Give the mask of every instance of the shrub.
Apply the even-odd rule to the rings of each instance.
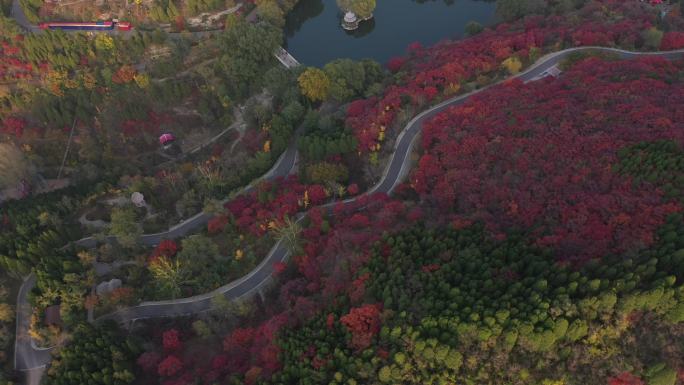
[[[677,378],[677,372],[669,367],[665,367],[651,375],[648,379],[647,384],[650,385],[675,385]]]

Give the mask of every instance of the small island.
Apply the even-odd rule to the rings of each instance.
[[[373,12],[376,6],[376,0],[337,0],[338,7],[345,13],[341,25],[343,29],[350,31],[355,30],[359,27],[359,23],[373,18]]]

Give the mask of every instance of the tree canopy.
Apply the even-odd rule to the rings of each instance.
[[[122,338],[117,325],[113,322],[109,322],[100,326],[95,327],[89,324],[80,324],[75,327],[71,341],[64,347],[59,349],[48,371],[48,378],[51,384],[60,385],[81,385],[86,384],[101,385],[124,385],[133,383],[135,379],[134,360],[140,352],[140,347],[132,338]]]
[[[270,24],[266,23],[253,24],[242,19],[238,19],[219,37],[223,54],[220,58],[221,67],[235,84],[240,93],[244,95],[252,84],[257,83],[261,73],[265,71],[265,67],[276,60],[273,55],[282,42],[282,32]]]
[[[302,94],[314,102],[322,101],[327,99],[331,88],[331,83],[329,78],[324,71],[313,67],[309,67],[298,78],[299,85],[301,89]]]
[[[338,7],[344,11],[351,11],[359,17],[364,19],[372,16],[373,12],[376,7],[376,0],[337,0]]]

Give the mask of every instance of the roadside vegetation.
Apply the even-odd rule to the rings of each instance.
[[[284,26],[285,15],[297,4],[298,0],[247,0],[165,0],[137,1],[115,0],[100,3],[86,2],[55,2],[40,0],[19,0],[29,22],[36,24],[42,21],[89,21],[117,19],[132,22],[137,29],[149,31],[162,30],[169,32],[197,31],[222,29],[226,24],[229,15],[254,15],[278,27]]]
[[[11,298],[14,293],[12,283],[7,277],[0,275],[0,384],[5,385],[14,379],[13,370],[13,353],[14,339],[15,309],[14,304],[15,300]]]
[[[424,47],[416,44],[384,66],[371,60],[338,59],[320,68],[283,68],[272,54],[283,42],[284,16],[297,1],[200,1],[108,2],[109,9],[62,9],[32,0],[22,2],[34,20],[67,16],[79,19],[102,13],[130,15],[154,32],[135,31],[129,37],[53,32],[25,36],[10,18],[0,17],[0,184],[3,202],[0,208],[0,278],[20,279],[33,272],[38,280],[29,297],[33,310],[30,335],[39,346],[58,345],[47,383],[64,384],[382,384],[386,383],[675,385],[683,380],[684,291],[682,198],[684,159],[683,119],[676,103],[684,94],[683,62],[654,57],[623,61],[613,55],[577,54],[560,64],[561,75],[527,83],[508,80],[427,121],[414,154],[414,168],[393,197],[359,195],[379,180],[401,129],[415,114],[443,100],[483,88],[521,72],[545,54],[575,46],[595,45],[636,50],[670,50],[684,47],[682,4],[668,2],[666,14],[646,1],[497,1],[501,23],[489,29],[470,23],[466,39]],[[131,332],[86,320],[145,301],[175,299],[208,292],[250,272],[280,239],[292,254],[288,262],[273,265],[275,284],[265,295],[231,301],[217,295],[209,312],[178,319],[138,321]],[[205,229],[146,249],[137,242],[142,234],[162,231],[203,211],[212,215]],[[9,367],[15,309],[2,284],[0,298],[0,364]],[[212,36],[167,33],[188,29],[189,17],[240,7],[209,23],[222,29]],[[291,145],[298,149],[297,175],[257,181]],[[374,8],[374,1],[340,2],[343,7]],[[92,234],[96,247],[88,250],[73,243]],[[59,322],[46,322],[47,311],[57,305]],[[172,145],[158,143],[163,132],[175,135]],[[334,203],[356,195],[358,199],[349,206]]]
[[[136,33],[129,40],[105,35],[68,34],[56,32],[25,36],[10,18],[0,19],[3,58],[0,72],[3,82],[0,109],[3,143],[0,164],[2,199],[21,198],[2,203],[2,241],[0,245],[0,265],[5,273],[18,280],[33,271],[38,281],[29,298],[34,308],[31,321],[31,334],[40,346],[62,343],[68,332],[86,319],[87,310],[115,309],[145,299],[176,297],[193,291],[176,292],[176,288],[150,277],[145,259],[137,257],[149,252],[137,246],[136,238],[144,232],[160,232],[206,209],[222,206],[218,202],[267,171],[286,148],[307,110],[296,86],[296,74],[281,69],[272,54],[282,39],[280,31],[266,22],[249,23],[232,15],[227,31],[215,38],[199,41],[169,36],[162,32]],[[206,248],[225,248],[220,254],[236,263],[214,272],[211,267],[216,260],[208,257],[206,265],[195,265],[195,292],[209,290],[248,271],[268,246],[268,237],[253,246],[240,244],[227,233],[206,244],[208,237],[194,239],[202,254]],[[132,293],[127,285],[98,298],[94,285],[115,276],[107,272],[119,267],[130,273],[121,276],[140,284],[141,292]],[[63,245],[89,235],[119,237],[118,245],[104,245],[93,252]],[[59,304],[59,324],[44,324],[46,308]],[[172,132],[177,140],[170,148],[162,148],[157,139],[162,132]],[[179,241],[179,250],[189,259],[193,243]],[[144,200],[139,208],[131,200],[132,193],[143,193]]]
[[[140,361],[146,381],[180,380],[199,370],[203,378],[266,384],[311,383],[427,383],[431,382],[541,384],[676,384],[681,374],[682,296],[681,241],[684,225],[679,204],[682,195],[673,190],[680,171],[681,140],[675,117],[679,111],[659,99],[682,92],[681,63],[657,58],[624,61],[590,56],[574,59],[561,77],[525,84],[513,82],[498,86],[462,105],[448,110],[426,123],[421,158],[408,183],[400,186],[395,199],[379,196],[364,198],[349,207],[326,211],[311,209],[301,231],[301,248],[288,266],[279,267],[277,290],[265,304],[257,299],[251,307],[260,309],[231,329],[211,328],[212,338],[197,332],[192,322],[212,322],[205,316],[165,326],[179,332],[188,348],[201,340],[223,338],[223,344],[214,343],[215,354],[198,356],[174,350],[173,357],[183,363],[170,377]],[[620,118],[615,108],[603,111],[606,120],[568,109],[546,108],[566,102],[579,110],[592,111],[587,105],[640,106],[632,112],[642,114],[661,106],[652,119]],[[573,198],[556,193],[556,204],[545,203],[542,192],[525,184],[526,177],[535,178],[535,185],[551,188],[565,180],[573,186],[556,186]],[[488,199],[476,186],[481,186],[507,206],[501,209],[491,202],[470,203],[465,199]],[[554,151],[551,138],[567,142],[569,137],[579,148]],[[168,357],[158,344],[143,357],[158,357],[158,366]],[[518,148],[537,141],[535,148],[549,151],[506,152],[507,146]],[[598,212],[615,218],[600,230],[596,227],[607,220],[591,220]],[[556,163],[578,168],[565,178],[563,167],[543,168]],[[545,214],[534,207],[542,207],[565,210],[563,214]],[[517,203],[532,188],[537,200]],[[439,166],[472,161],[483,166]],[[496,173],[497,187],[488,185],[488,173]],[[607,198],[575,198],[602,192]],[[443,191],[448,185],[464,189],[455,193]],[[544,157],[544,162],[525,159],[534,154]],[[587,206],[588,202],[603,202],[600,209]],[[499,127],[506,131],[496,135],[486,132]],[[590,79],[595,88],[590,93],[585,82]],[[490,138],[476,147],[476,137]],[[622,196],[612,204],[606,196]],[[591,235],[579,236],[585,225]],[[452,149],[437,156],[438,148]],[[558,127],[550,137],[547,127]],[[461,182],[443,183],[453,177]],[[471,186],[469,180],[485,181]]]

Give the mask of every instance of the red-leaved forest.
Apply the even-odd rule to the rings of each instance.
[[[571,66],[559,79],[551,78],[526,84],[513,79],[433,118],[423,127],[422,154],[408,182],[397,189],[398,200],[381,195],[359,199],[360,212],[338,205],[330,212],[312,208],[302,234],[304,248],[293,259],[295,270],[278,267],[280,285],[277,300],[259,306],[259,326],[237,328],[223,339],[220,354],[181,345],[175,328],[156,334],[162,349],[144,353],[138,361],[150,380],[169,385],[191,384],[198,379],[205,384],[240,378],[245,384],[268,383],[318,383],[328,378],[388,382],[428,375],[423,370],[436,370],[446,380],[458,378],[456,372],[499,381],[532,377],[552,381],[555,365],[568,364],[566,374],[610,384],[642,384],[646,367],[628,369],[623,361],[630,365],[641,362],[628,351],[636,344],[635,333],[643,333],[646,324],[665,325],[639,310],[652,305],[631,303],[632,299],[615,302],[603,295],[600,302],[580,302],[580,316],[565,308],[543,307],[531,322],[523,315],[494,306],[482,316],[456,317],[457,345],[438,331],[453,324],[453,314],[438,305],[441,281],[455,273],[452,260],[472,258],[474,245],[485,240],[500,247],[485,252],[504,257],[505,253],[527,253],[538,262],[516,262],[506,269],[495,263],[478,295],[486,296],[489,285],[516,285],[528,280],[522,275],[552,272],[548,278],[533,282],[533,298],[546,290],[558,274],[564,277],[590,259],[611,261],[619,272],[604,276],[607,267],[579,269],[591,282],[570,286],[577,297],[588,301],[632,265],[624,259],[663,242],[657,230],[667,222],[681,227],[680,203],[663,192],[658,178],[638,178],[643,169],[620,168],[632,156],[647,158],[647,150],[638,150],[641,143],[683,142],[681,109],[670,101],[684,96],[684,63],[655,58],[622,61],[590,56]],[[445,235],[433,230],[416,230],[412,225],[418,221],[449,228],[451,252],[432,250],[427,239],[444,240]],[[620,325],[618,335],[598,335],[599,330],[588,310]],[[548,335],[536,328],[509,334],[507,318],[552,328]],[[243,218],[250,203],[244,198],[228,204],[230,221]],[[658,357],[681,370],[681,349],[671,346]],[[609,355],[590,356],[591,349],[604,349],[611,338],[626,339]],[[400,288],[420,282],[425,282],[411,300],[404,299]],[[451,282],[451,293],[473,290],[472,286]],[[477,301],[465,308],[466,312],[491,306]],[[646,271],[636,285],[646,288],[650,275]],[[566,356],[548,355],[550,348],[564,349]],[[561,297],[556,289],[547,301],[555,304]],[[521,354],[539,363],[537,369],[521,359]],[[433,349],[444,357],[437,360],[427,349]],[[179,339],[193,338],[189,328]],[[484,238],[477,228],[483,224]]]

